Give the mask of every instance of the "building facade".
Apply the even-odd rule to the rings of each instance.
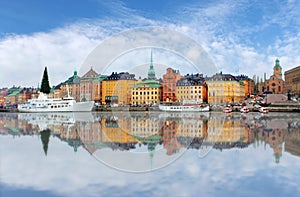
[[[171,68],[167,68],[166,72],[163,76],[162,88],[163,100],[168,102],[172,102],[177,100],[176,93],[176,85],[177,81],[181,79],[184,76],[180,75],[180,74],[179,70],[175,70]]]
[[[298,99],[300,96],[300,66],[298,66],[292,69],[288,70],[284,73],[285,77],[285,92],[287,93],[289,92],[294,95],[298,95]]]
[[[189,74],[187,75],[186,75],[182,78],[176,83],[176,89],[177,101],[181,102],[185,100],[197,100],[201,102],[207,102],[207,85],[203,76],[199,74],[193,75],[194,74],[190,75]]]
[[[249,78],[248,76],[244,75],[240,75],[236,76],[236,79],[243,82],[245,85],[245,95],[246,97],[250,97],[250,95],[254,95],[254,89],[255,85],[254,80]]]
[[[106,77],[102,82],[102,104],[131,104],[131,91],[134,85],[136,85],[137,81],[134,74],[130,74],[127,72],[120,72],[122,73],[113,72],[110,76]]]
[[[282,78],[282,68],[280,65],[280,61],[277,59],[276,58],[275,65],[273,68],[273,75],[271,75],[269,79],[265,80],[263,84],[262,82],[259,87],[259,91],[260,93],[271,92],[274,94],[283,94],[284,92],[284,86],[285,84],[283,79]]]
[[[81,78],[77,75],[77,71],[75,70],[73,74],[73,76],[69,77],[66,81],[61,84],[60,87],[56,87],[54,89],[54,97],[58,96],[63,97],[69,96],[68,95],[68,91],[69,93],[69,95],[75,99],[77,101],[81,101],[81,91],[80,86]],[[60,94],[58,94],[58,88],[60,89]]]
[[[132,104],[136,105],[140,105],[145,104],[150,105],[155,104],[159,104],[162,99],[162,87],[160,83],[158,81],[154,80],[146,80],[139,83],[133,87],[131,96]]]
[[[81,77],[80,86],[80,101],[84,101],[93,100],[95,96],[94,87],[94,81],[98,79],[99,74],[91,68],[90,69],[86,74],[85,74]]]
[[[208,90],[208,102],[213,104],[234,103],[239,102],[245,99],[245,85],[242,81],[238,81],[235,77],[229,74],[223,74],[222,72],[214,75],[207,80]]]

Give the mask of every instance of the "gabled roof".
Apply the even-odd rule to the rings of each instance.
[[[89,71],[81,77],[83,78],[81,79],[90,78],[94,78],[98,77],[99,74],[95,71],[92,69],[92,66]]]

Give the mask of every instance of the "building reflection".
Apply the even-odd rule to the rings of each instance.
[[[177,113],[124,113],[115,114],[111,113],[68,113],[30,114],[22,113],[18,114],[0,113],[0,134],[16,137],[20,137],[26,135],[40,135],[45,154],[47,153],[49,137],[57,138],[71,146],[76,151],[80,146],[92,154],[99,149],[108,148],[115,151],[128,151],[145,146],[149,152],[154,151],[159,146],[165,150],[166,155],[175,155],[183,149],[200,149],[206,146],[211,146],[215,149],[220,150],[235,148],[244,148],[250,145],[254,147],[262,146],[266,147],[269,146],[273,151],[275,163],[279,163],[283,150],[300,157],[300,126],[299,117],[289,118],[270,116],[262,116],[242,117],[239,115],[209,114]]]

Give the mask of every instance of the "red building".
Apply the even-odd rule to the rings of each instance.
[[[163,88],[163,100],[166,101],[170,101],[172,102],[177,100],[176,93],[176,85],[177,81],[181,79],[184,76],[180,75],[180,74],[179,70],[175,70],[171,68],[167,68],[166,72],[167,73],[163,75],[163,84],[162,82]]]

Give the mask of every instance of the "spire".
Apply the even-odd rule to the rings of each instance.
[[[152,51],[151,49],[151,54],[150,65],[150,69],[153,69],[153,58]]]
[[[153,63],[153,59],[152,50],[151,50],[150,65],[150,67],[148,71],[148,79],[151,80],[155,80],[156,79],[155,74]]]

